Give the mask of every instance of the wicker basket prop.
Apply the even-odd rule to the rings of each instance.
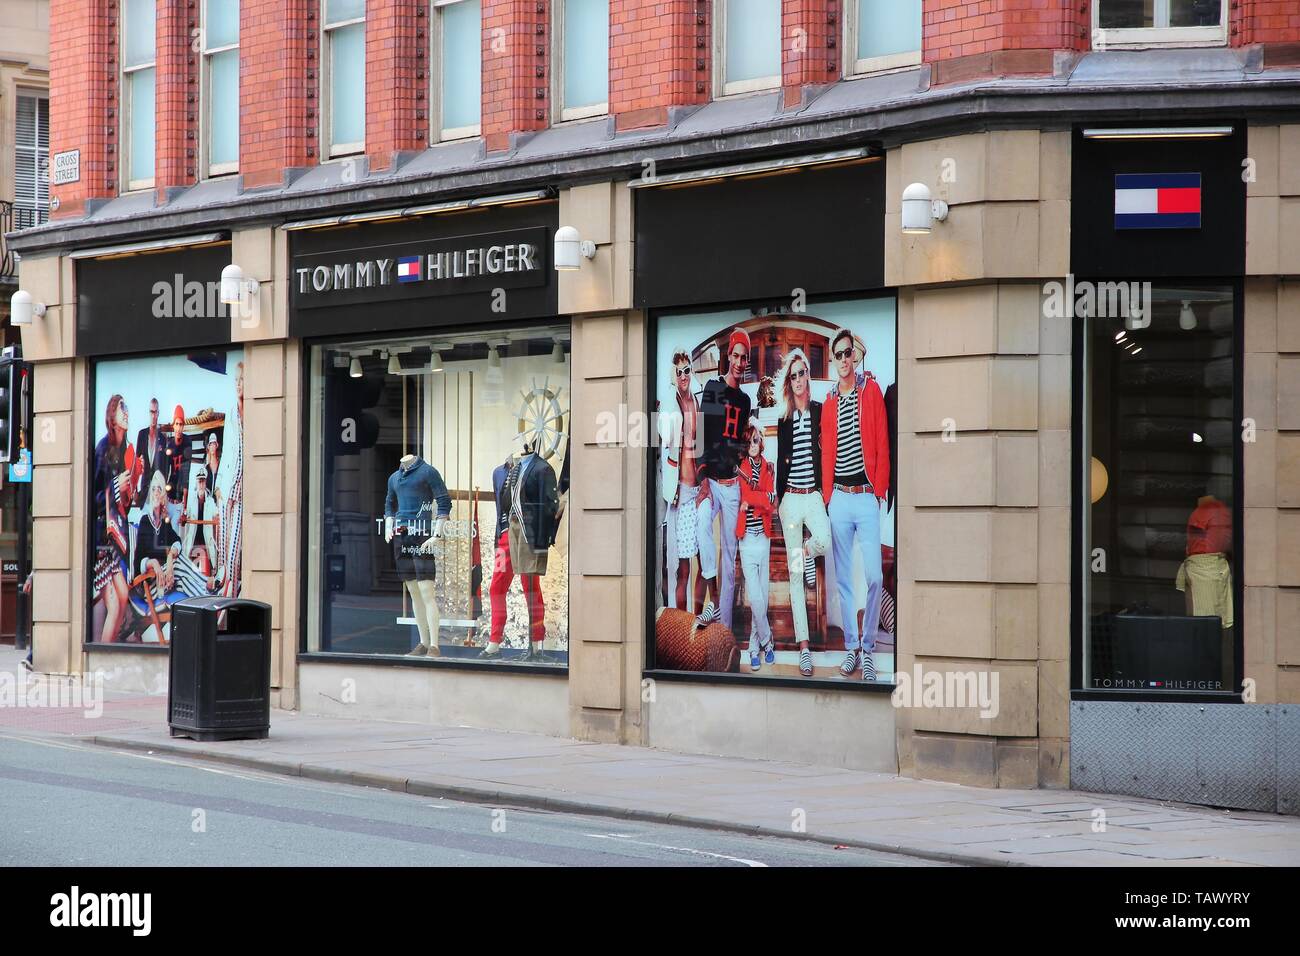
[[[704,628],[695,629],[695,617],[687,611],[663,608],[656,614],[656,667],[669,670],[708,672],[735,672],[739,662],[735,638],[725,625],[717,621]]]

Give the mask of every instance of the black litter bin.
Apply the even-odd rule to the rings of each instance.
[[[267,737],[269,730],[270,691],[271,606],[258,601],[217,597],[186,598],[173,607],[172,616],[168,710],[171,736],[186,736],[203,741]]]

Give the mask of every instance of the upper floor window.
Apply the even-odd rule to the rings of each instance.
[[[49,107],[47,93],[20,90],[16,95],[15,180],[14,188],[16,213],[13,226],[19,229],[41,224],[48,219],[49,199],[48,144]]]
[[[922,0],[848,0],[845,10],[847,73],[858,74],[916,65],[922,62]]]
[[[154,183],[155,151],[156,8],[154,0],[125,0],[123,23],[122,62],[122,102],[123,177],[127,190],[151,187]]]
[[[482,12],[480,0],[436,0],[434,7],[435,21],[433,35],[435,69],[432,73],[437,87],[432,100],[437,104],[438,124],[438,139],[447,140],[481,135]]]
[[[555,13],[554,37],[557,51],[555,77],[557,113],[559,120],[571,120],[608,113],[610,23],[609,0],[557,0],[554,7]]]
[[[1093,49],[1103,49],[1109,46],[1145,46],[1161,44],[1196,45],[1225,44],[1227,36],[1227,3],[1222,0],[1094,0],[1093,7]]]
[[[328,157],[363,152],[365,144],[365,0],[324,0],[323,55],[326,77],[323,87],[327,104],[324,114],[327,118],[326,141]]]
[[[218,175],[237,171],[239,148],[239,0],[204,0],[202,41],[203,47],[203,87],[205,95],[205,123],[204,138],[208,175]]]
[[[779,88],[781,83],[781,0],[717,0],[715,16],[715,88],[723,95]]]

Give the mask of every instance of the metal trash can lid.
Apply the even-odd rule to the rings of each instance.
[[[221,611],[239,608],[255,608],[265,611],[271,611],[271,606],[264,602],[243,598],[235,598],[223,596],[205,596],[201,597],[190,597],[176,603],[173,607],[197,610],[206,610]]]

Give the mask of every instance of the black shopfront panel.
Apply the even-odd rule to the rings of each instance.
[[[76,267],[77,307],[76,355],[81,356],[105,356],[132,353],[199,349],[228,345],[232,339],[229,308],[220,302],[219,286],[222,269],[231,263],[231,247],[229,241],[196,248],[79,260]]]
[[[391,332],[554,316],[558,308],[558,292],[552,265],[552,246],[559,208],[553,201],[527,205],[301,231],[291,235],[290,300],[290,336],[305,338],[343,334]]]
[[[636,188],[636,305],[648,309],[648,405],[659,417],[659,440],[648,457],[647,514],[647,672],[660,679],[880,691],[894,687],[898,651],[897,584],[896,410],[898,401],[896,301],[884,287],[885,173],[883,161],[870,159],[685,185],[646,185]],[[858,396],[862,441],[843,443],[863,456],[862,478],[836,483],[811,444],[796,458],[795,418],[816,421],[819,436],[834,393],[853,389]]]
[[[721,303],[740,299],[791,298],[799,288],[807,295],[878,289],[884,285],[885,164],[880,158],[846,164],[804,167],[772,174],[690,185],[641,188],[636,195],[636,262],[635,305],[645,308]]]
[[[1072,260],[1074,388],[1074,561],[1073,693],[1159,700],[1237,700],[1242,678],[1242,444],[1243,440],[1241,294],[1245,266],[1246,130],[1244,122],[1198,120],[1195,125],[1230,127],[1232,134],[1215,138],[1092,139],[1076,128],[1073,145]]]
[[[1073,145],[1071,272],[1080,277],[1155,279],[1194,276],[1241,276],[1245,270],[1246,159],[1247,151],[1245,122],[1224,122],[1234,130],[1230,136],[1210,139],[1088,139],[1082,127],[1075,129]],[[1189,228],[1186,221],[1170,217],[1169,228],[1117,228],[1117,187],[1166,184],[1183,187],[1200,179],[1200,225]]]

